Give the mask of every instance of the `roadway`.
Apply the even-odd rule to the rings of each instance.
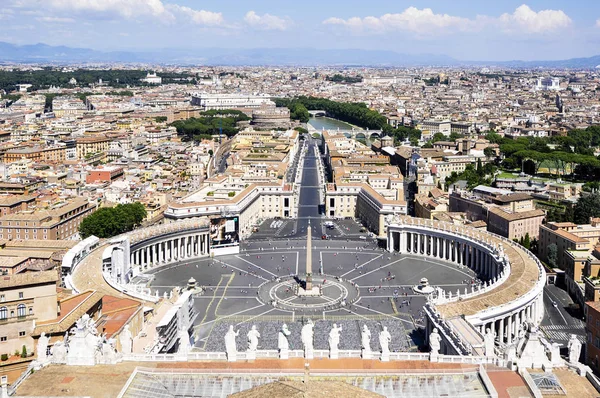
[[[554,285],[547,285],[544,289],[544,296],[543,298],[545,311],[544,318],[541,325],[541,329],[547,337],[558,343],[562,344],[565,348],[571,334],[577,335],[580,341],[585,342],[585,323],[578,318],[579,314],[574,314],[570,309],[573,301],[566,291]]]
[[[308,150],[302,165],[303,170],[300,190],[298,202],[298,220],[296,233],[294,237],[300,238],[306,236],[309,223],[313,229],[312,233],[314,237],[320,237],[322,233],[321,224],[322,216],[319,212],[319,205],[321,205],[320,192],[322,186],[319,175],[317,164],[320,155],[315,142],[311,137],[304,142]]]

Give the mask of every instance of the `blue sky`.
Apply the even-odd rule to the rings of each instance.
[[[481,0],[421,0],[403,1],[312,0],[298,1],[276,0],[23,0],[0,0],[0,40],[18,44],[42,43],[107,50],[140,50],[166,48],[188,48],[192,51],[200,51],[204,47],[249,48],[263,47],[306,48],[352,48],[390,50],[402,53],[427,53],[448,55],[463,60],[559,59],[600,55],[600,1],[586,0],[559,1],[555,0],[503,1]]]

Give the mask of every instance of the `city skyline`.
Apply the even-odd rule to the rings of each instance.
[[[471,1],[444,2],[440,1],[377,1],[366,4],[353,1],[319,3],[309,0],[298,6],[271,1],[249,4],[233,1],[227,2],[183,0],[115,0],[100,2],[89,0],[53,0],[42,2],[35,0],[9,0],[0,11],[0,32],[4,41],[20,45],[39,43],[87,48],[103,51],[145,51],[172,48],[196,50],[204,48],[294,48],[387,50],[400,53],[445,55],[463,61],[552,60],[599,55],[595,44],[600,40],[600,5],[587,1],[566,4],[556,1],[508,1],[501,4],[481,4]]]

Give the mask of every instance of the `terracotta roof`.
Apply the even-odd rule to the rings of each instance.
[[[95,291],[87,291],[78,295],[70,297],[65,300],[61,301],[61,316],[51,321],[41,322],[37,323],[32,335],[39,335],[43,332],[50,334],[63,333],[71,328],[79,318],[80,318],[97,304],[103,298],[103,293]]]
[[[0,289],[12,288],[13,287],[30,285],[41,284],[55,283],[59,280],[58,272],[54,270],[49,271],[35,272],[29,272],[21,273],[13,275],[2,276],[0,279]]]
[[[502,195],[493,198],[497,201],[508,203],[517,201],[532,200],[533,198],[529,195],[525,193],[512,193],[514,194]]]
[[[513,221],[525,219],[542,216],[545,216],[545,212],[541,209],[537,209],[521,212],[517,212],[509,213],[501,209],[502,208],[493,207],[488,210],[489,212],[498,216],[508,221]]]
[[[105,333],[107,338],[111,338],[114,334],[118,333],[131,318],[136,313],[141,310],[142,306],[140,302],[131,299],[105,295],[102,300],[102,311],[103,315],[97,325],[98,329]]]

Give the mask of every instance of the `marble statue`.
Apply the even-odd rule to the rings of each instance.
[[[288,329],[287,324],[284,323],[281,328],[278,334],[278,346],[280,357],[280,359],[289,359],[289,345],[288,336],[292,333]]]
[[[550,360],[553,365],[557,365],[561,363],[560,351],[560,347],[561,345],[557,343],[551,343],[550,348]]]
[[[301,332],[301,339],[304,349],[305,358],[309,359],[313,358],[314,345],[313,341],[314,333],[313,329],[314,325],[313,321],[309,319],[307,323],[302,327]]]
[[[94,324],[94,320],[86,313],[76,322],[76,326],[73,329],[73,334],[69,337],[66,363],[71,366],[75,365],[80,366],[90,366],[95,364],[97,358],[96,354],[101,350],[101,339]]]
[[[389,356],[390,352],[389,348],[389,344],[391,341],[391,336],[387,328],[387,326],[384,326],[382,331],[379,334],[379,341],[381,349],[381,360],[385,362],[389,361]]]
[[[490,328],[486,329],[486,333],[484,336],[484,352],[485,356],[489,357],[491,356],[495,356],[495,333],[493,333]]]
[[[45,361],[49,358],[47,358],[47,350],[49,341],[49,337],[47,336],[46,336],[45,332],[42,332],[38,340],[37,347],[36,346],[37,354],[37,361],[41,363],[47,362]]]
[[[525,322],[523,322],[520,326],[518,331],[517,338],[517,346],[516,350],[518,354],[522,354],[526,340],[525,338],[528,330],[529,330],[529,324]]]
[[[330,351],[330,359],[337,359],[339,355],[339,350],[338,346],[340,341],[340,334],[343,328],[339,327],[334,323],[332,328],[329,334],[328,340]]]
[[[229,329],[224,338],[225,340],[225,344],[227,356],[227,360],[230,362],[233,362],[237,360],[237,355],[236,338],[239,334],[239,330],[235,332],[232,325],[230,325]]]
[[[569,362],[572,364],[578,363],[579,361],[582,346],[580,342],[574,334],[571,334],[571,335],[570,339],[568,343],[569,355]]]
[[[261,336],[255,325],[252,325],[251,330],[247,333],[248,343],[248,347],[247,351],[254,352],[257,350],[258,344],[258,340]]]
[[[124,354],[128,354],[132,353],[132,339],[133,339],[131,331],[129,329],[129,325],[125,325],[124,328],[119,337],[119,339],[121,346],[121,352]]]
[[[429,337],[429,343],[432,356],[433,355],[438,355],[441,347],[441,338],[436,327],[435,327]]]
[[[363,325],[363,328],[361,334],[361,341],[362,355],[363,359],[370,359],[371,355],[371,346],[370,348],[371,333],[367,326],[368,325]]]
[[[51,350],[52,358],[52,362],[56,364],[64,364],[66,361],[67,350],[65,345],[63,341],[57,341],[53,346]]]

